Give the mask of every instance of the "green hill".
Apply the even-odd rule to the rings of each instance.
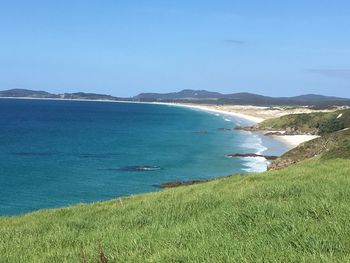
[[[94,204],[73,206],[68,208],[44,210],[16,217],[0,218],[0,262],[102,262],[106,259],[110,262],[350,262],[350,160],[317,157],[285,169],[244,176],[233,176],[198,185],[165,190],[160,192],[134,196]]]
[[[350,129],[347,128],[340,131],[334,132],[304,143],[293,149],[284,154],[276,160],[270,165],[269,169],[280,169],[307,159],[312,158],[316,156],[321,156],[321,160],[331,159],[335,158],[339,158],[350,159]]]
[[[321,112],[311,113],[295,114],[287,115],[277,118],[266,120],[259,124],[259,129],[270,130],[286,130],[303,133],[318,134],[326,134],[340,130],[345,128],[350,127],[350,109],[345,109],[332,112]]]
[[[198,90],[186,89],[178,92],[162,93],[142,93],[132,98],[141,101],[152,101],[175,102],[188,102],[197,103],[220,104],[242,105],[277,106],[315,106],[323,108],[337,105],[338,106],[350,106],[350,99],[330,96],[326,96],[314,94],[309,94],[291,97],[272,97],[246,92],[238,92],[229,94],[225,94],[203,90]]]

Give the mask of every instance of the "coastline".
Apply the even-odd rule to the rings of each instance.
[[[270,118],[282,116],[288,114],[294,114],[308,112],[307,110],[301,108],[296,111],[289,111],[285,110],[276,112],[275,110],[272,111],[267,108],[269,107],[263,107],[248,105],[243,106],[239,105],[207,105],[209,104],[203,105],[181,103],[151,102],[129,101],[100,100],[84,99],[75,99],[53,98],[42,98],[20,97],[0,97],[0,99],[10,99],[33,100],[43,100],[66,101],[96,102],[113,103],[130,103],[143,104],[158,105],[173,106],[189,108],[209,112],[227,115],[229,116],[241,118],[251,122],[254,124],[257,124],[261,122]],[[287,135],[279,136],[274,135],[269,136],[283,143],[287,146],[289,150],[294,148],[303,143],[314,139],[320,136],[310,135]]]
[[[257,124],[269,118],[264,118],[238,112],[235,112],[231,110],[229,111],[221,109],[217,109],[217,106],[205,105],[182,104],[180,103],[171,103],[151,102],[150,104],[166,105],[190,108],[204,111],[209,112],[217,113],[226,115],[241,118],[247,120],[255,124]],[[305,142],[312,140],[320,136],[314,135],[284,135],[280,136],[276,135],[271,135],[269,137],[279,141],[286,145],[289,151],[290,150]],[[244,110],[245,107],[254,108],[259,111],[263,111],[267,109],[264,107],[259,107],[247,105],[248,106],[239,106],[239,109]],[[267,132],[262,133],[263,135],[270,131],[265,131]],[[229,107],[232,109],[234,106]]]
[[[0,99],[8,99],[31,100],[42,100],[65,101],[70,101],[91,102],[95,102],[118,103],[128,103],[143,104],[158,105],[173,106],[184,107],[206,111],[228,115],[245,119],[255,123],[261,122],[265,119],[246,114],[244,114],[237,112],[230,111],[220,110],[213,108],[216,106],[206,105],[200,105],[180,103],[152,102],[130,101],[124,100],[126,101],[103,100],[81,99],[76,99],[54,98],[43,98],[23,97],[0,97]],[[256,106],[251,106],[254,107]]]
[[[203,111],[209,112],[222,114],[234,117],[245,119],[256,124],[261,122],[265,120],[262,118],[246,114],[240,113],[241,112],[228,111],[214,108],[217,106],[213,105],[214,106],[208,105],[198,105],[192,104],[172,103],[152,102],[148,103],[151,104],[162,105],[175,106],[196,109]]]

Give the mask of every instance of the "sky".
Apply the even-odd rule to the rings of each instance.
[[[312,93],[350,98],[350,0],[247,0],[243,1],[233,0],[146,0],[41,0],[0,0],[0,90],[19,88],[42,90],[57,93],[85,91],[124,97],[133,96],[141,92],[170,92],[185,89],[203,89],[225,93],[250,92],[273,96],[289,96]]]

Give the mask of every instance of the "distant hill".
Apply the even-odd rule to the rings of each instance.
[[[224,95],[217,92],[212,92],[204,90],[194,90],[186,89],[179,92],[165,93],[164,94],[158,93],[142,93],[134,97],[134,99],[139,99],[164,100],[168,100],[187,99],[191,100],[202,99],[216,99],[224,97]]]
[[[223,94],[216,92],[211,92],[203,90],[187,90],[189,89],[178,92],[166,93],[142,93],[134,97],[132,99],[143,101],[172,101],[183,102],[181,101],[190,102],[206,103],[229,104],[237,104],[244,105],[248,104],[265,106],[270,105],[293,105],[297,106],[304,105],[336,105],[341,106],[346,105],[350,106],[350,99],[319,95],[314,94],[310,94],[292,97],[272,97],[249,93],[241,93]]]
[[[64,99],[78,99],[97,100],[116,100],[119,99],[110,95],[106,95],[102,94],[90,93],[78,92],[76,93],[66,93],[61,96]]]
[[[79,92],[75,93],[53,94],[48,92],[42,91],[38,91],[23,89],[12,89],[8,90],[0,91],[0,97],[21,98],[45,98],[66,99],[75,99],[96,100],[121,100],[121,98],[118,98],[110,95],[91,93]]]
[[[59,96],[60,95],[53,94],[43,91],[38,91],[23,89],[12,89],[8,90],[0,91],[0,97],[19,97],[38,98],[58,98]]]
[[[225,104],[246,105],[269,106],[318,106],[322,107],[335,106],[350,106],[350,99],[312,94],[290,97],[272,97],[243,92],[239,93],[225,94],[203,90],[196,90],[186,89],[179,92],[163,93],[142,93],[132,98],[121,98],[110,95],[91,93],[79,92],[75,93],[53,94],[48,92],[23,89],[13,89],[9,90],[0,91],[0,97],[8,97],[17,98],[21,97],[28,98],[48,98],[65,99],[100,100],[108,100],[115,101],[126,100],[146,102],[151,102],[155,101],[162,102],[184,102],[214,104]]]

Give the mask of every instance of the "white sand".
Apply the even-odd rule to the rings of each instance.
[[[231,116],[237,117],[248,120],[252,122],[257,123],[261,122],[265,119],[258,117],[249,115],[237,112],[220,110],[213,108],[215,107],[198,105],[187,104],[183,104],[167,103],[155,103],[158,104],[169,105],[174,106],[185,107],[189,108],[196,109],[209,112],[218,113]]]
[[[291,149],[296,147],[302,143],[312,140],[319,137],[320,136],[312,135],[285,135],[281,136],[275,135],[270,136],[284,143]]]

